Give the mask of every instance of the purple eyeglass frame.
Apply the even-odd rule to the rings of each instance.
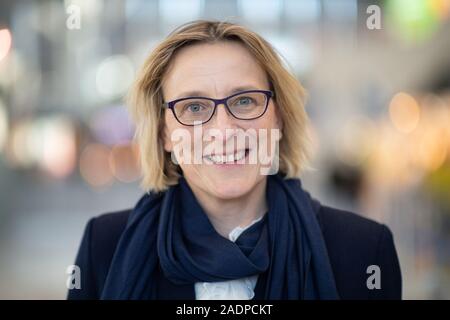
[[[244,90],[246,91],[241,91],[233,94],[227,97],[220,99],[216,99],[208,97],[198,96],[194,96],[181,98],[167,102],[163,103],[163,107],[166,108],[171,109],[174,116],[179,123],[186,126],[195,126],[195,124],[186,124],[181,122],[178,118],[175,112],[174,107],[176,103],[182,101],[192,99],[202,99],[209,100],[214,102],[214,109],[209,119],[200,124],[204,124],[210,121],[213,117],[219,104],[223,104],[226,108],[229,113],[235,118],[239,120],[253,120],[262,117],[266,113],[270,99],[275,96],[273,91],[269,90]],[[267,96],[265,108],[261,115],[253,118],[247,119],[243,119],[235,116],[231,111],[227,103],[230,98],[240,95],[246,93],[263,93]]]

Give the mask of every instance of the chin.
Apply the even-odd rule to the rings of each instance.
[[[238,198],[246,194],[251,191],[254,186],[256,182],[255,183],[244,179],[232,179],[220,182],[216,182],[211,190],[207,191],[212,194],[216,197],[222,199],[231,199]]]
[[[200,170],[201,174],[200,175],[201,179],[198,179],[196,184],[210,194],[221,199],[229,199],[238,198],[250,192],[260,181],[261,177],[258,173],[258,168],[254,166],[249,166],[248,168],[235,170],[226,170],[226,172],[212,168],[208,168],[208,170]]]

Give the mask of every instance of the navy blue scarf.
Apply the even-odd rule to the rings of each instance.
[[[320,228],[316,218],[316,212],[320,206],[302,187],[299,179],[284,179],[279,175],[267,177],[266,197],[268,206],[268,211],[264,218],[244,231],[234,243],[218,234],[197,201],[185,179],[181,177],[178,185],[169,188],[166,192],[146,194],[140,199],[129,218],[126,228],[121,237],[112,261],[101,297],[103,299],[157,299],[156,272],[159,263],[166,277],[175,284],[193,284],[197,282],[211,282],[224,281],[264,273],[266,277],[264,295],[265,299],[339,299],[327,252]]]

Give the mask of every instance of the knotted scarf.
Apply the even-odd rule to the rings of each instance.
[[[162,268],[165,277],[175,284],[193,284],[197,282],[214,282],[231,280],[264,273],[266,279],[264,293],[265,299],[339,299],[324,240],[316,216],[321,205],[305,191],[299,179],[286,179],[278,175],[267,176],[266,195],[268,211],[262,219],[247,229],[233,242],[217,233],[206,214],[196,199],[185,178],[181,177],[178,184],[161,193],[146,193],[138,202],[130,215],[125,229],[118,243],[101,296],[102,299],[158,299],[156,272],[158,267]]]

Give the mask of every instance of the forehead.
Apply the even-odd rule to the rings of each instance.
[[[236,87],[253,87],[263,89],[267,89],[268,82],[266,74],[257,61],[244,45],[237,42],[227,41],[210,44],[197,44],[186,47],[180,50],[174,57],[163,80],[163,87],[164,95],[169,98],[178,98],[179,92],[200,91],[213,95],[222,96],[226,95]]]

